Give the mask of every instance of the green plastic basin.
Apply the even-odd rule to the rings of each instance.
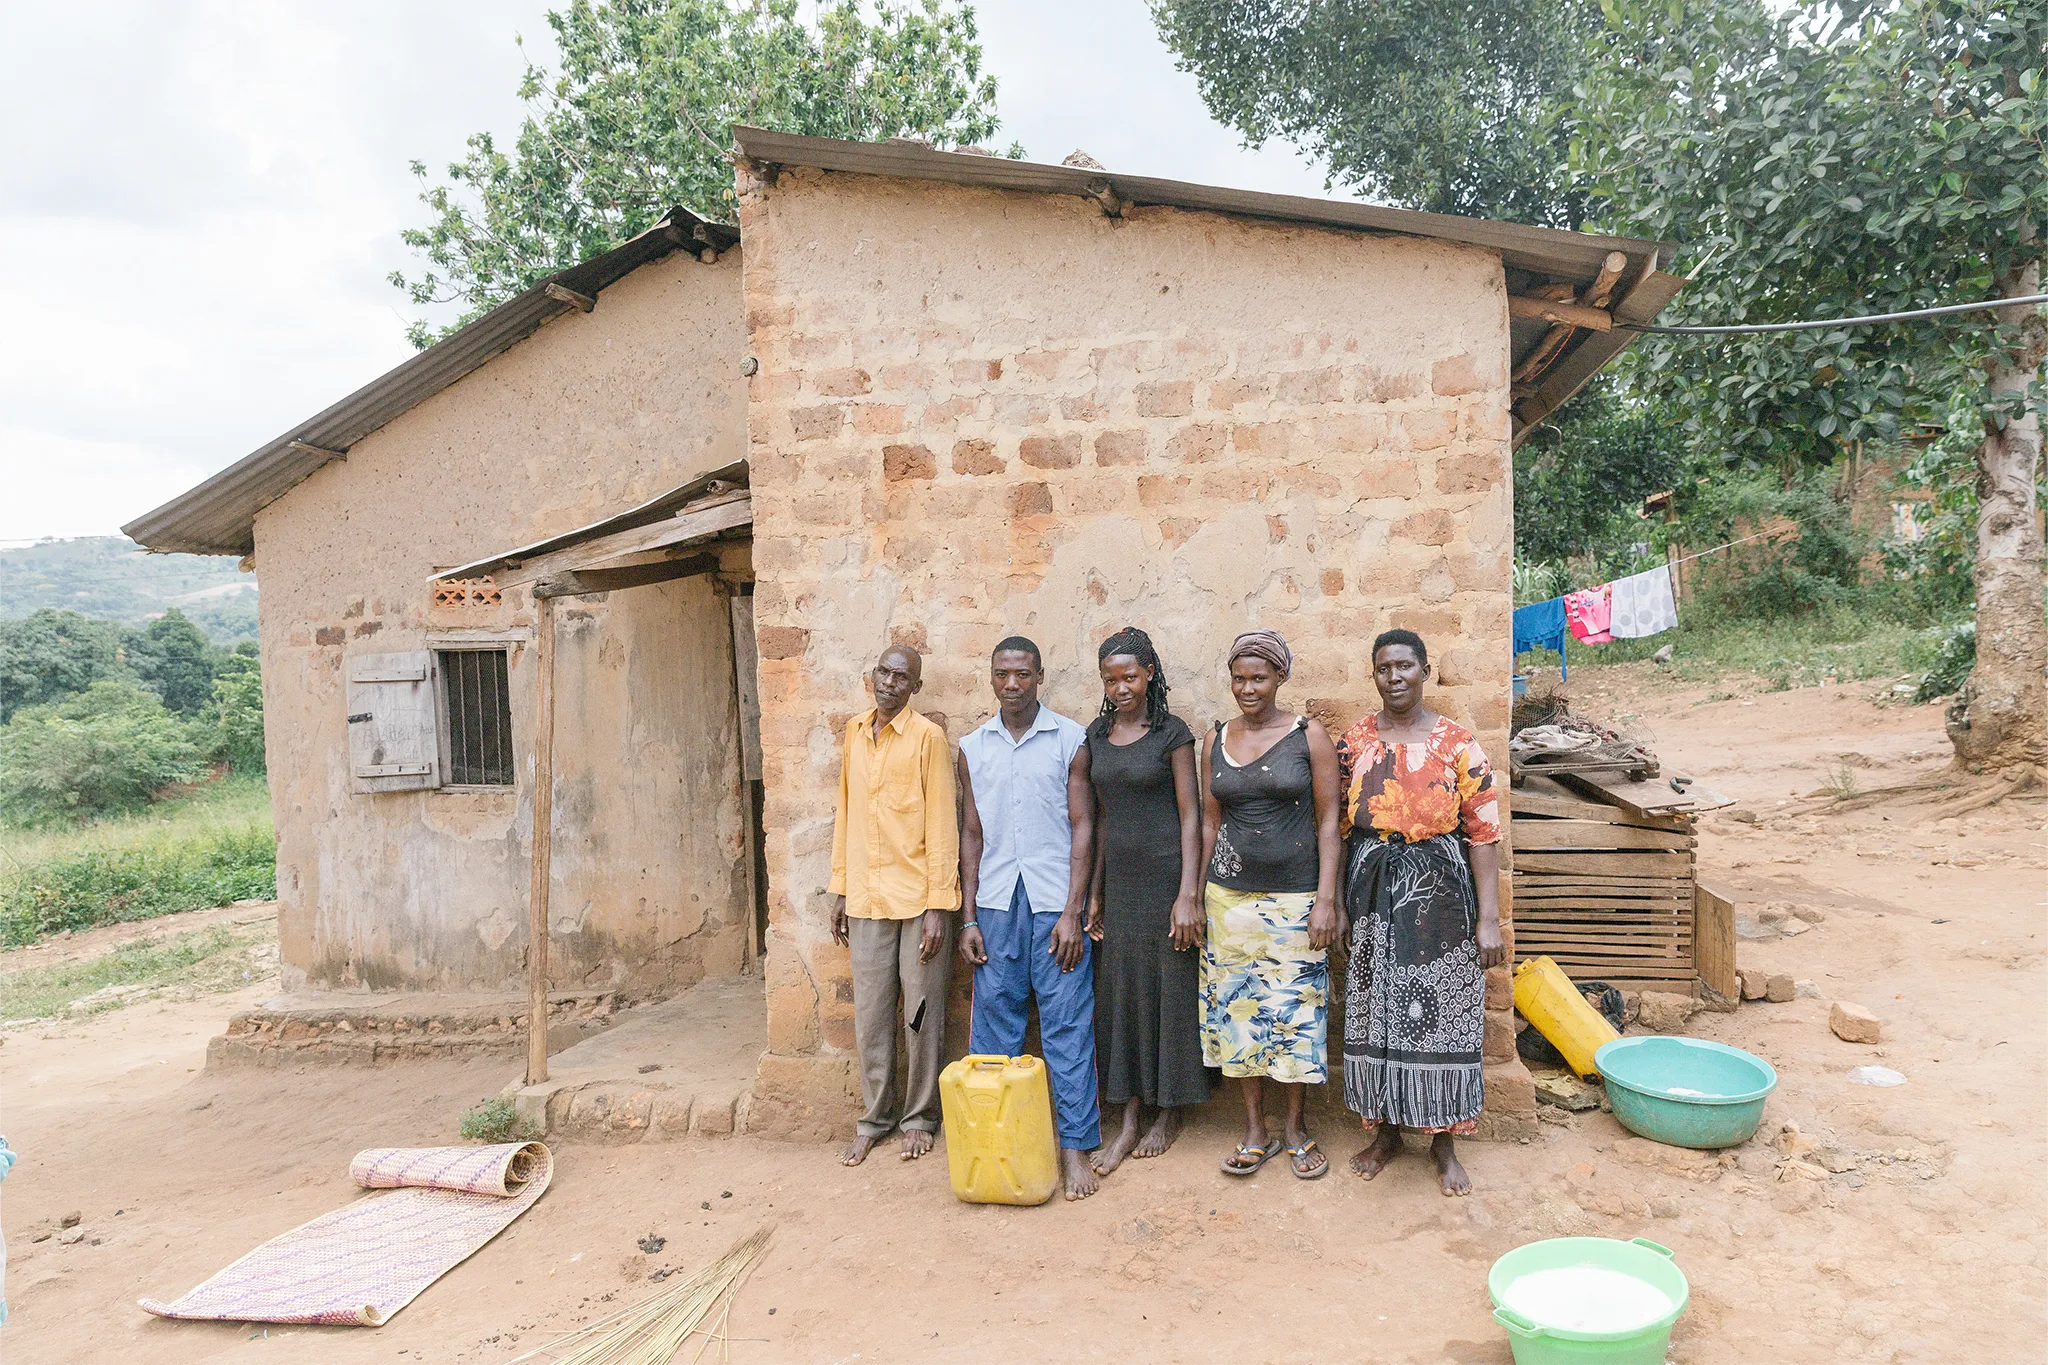
[[[1488,1275],[1488,1291],[1495,1305],[1494,1319],[1508,1332],[1515,1365],[1664,1365],[1672,1326],[1687,1306],[1690,1285],[1673,1262],[1671,1250],[1644,1238],[1626,1242],[1611,1239],[1579,1237],[1546,1240],[1521,1246],[1496,1260]],[[1504,1305],[1507,1286],[1534,1272],[1587,1265],[1617,1272],[1655,1286],[1673,1302],[1670,1313],[1635,1330],[1619,1333],[1601,1333],[1570,1330],[1518,1313]]]
[[[1766,1061],[1740,1049],[1705,1040],[1672,1036],[1623,1037],[1600,1046],[1594,1062],[1605,1082],[1614,1116],[1628,1129],[1650,1139],[1672,1145],[1706,1149],[1735,1146],[1751,1138],[1760,1123],[1767,1098],[1777,1086],[1776,1072]]]

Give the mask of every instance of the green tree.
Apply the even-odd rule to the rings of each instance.
[[[2038,293],[2048,204],[2048,6],[1980,0],[1906,0],[1887,6],[1771,5],[1761,0],[1605,0],[1610,26],[1578,88],[1573,158],[1619,230],[1687,238],[1700,271],[1679,307],[1706,321],[1820,318]],[[1894,439],[1902,420],[1938,416],[1956,393],[1979,395],[1974,573],[1978,648],[1976,668],[1949,726],[1959,762],[2033,781],[2048,758],[2048,629],[2043,622],[2042,544],[2034,504],[2040,460],[2041,363],[2048,352],[2048,311],[2017,307],[1947,321],[1737,337],[1652,339],[1645,368],[1674,395],[1696,440],[1745,463],[1832,460],[1847,443]]]
[[[1330,184],[1345,184],[1406,207],[1575,228],[1584,218],[1588,199],[1566,170],[1566,132],[1558,117],[1602,19],[1596,0],[1477,0],[1452,6],[1425,0],[1151,0],[1155,22],[1182,69],[1193,72],[1210,113],[1254,144],[1282,137],[1328,165]]]
[[[214,755],[229,765],[235,773],[252,774],[265,772],[262,683],[257,659],[240,652],[226,656],[220,663],[212,686],[216,715]]]
[[[561,59],[557,74],[530,63],[519,92],[529,111],[509,153],[488,133],[474,134],[442,184],[429,184],[425,165],[412,163],[432,220],[403,237],[427,262],[419,274],[390,277],[419,306],[459,300],[464,323],[546,275],[610,249],[651,225],[674,205],[729,218],[733,196],[731,124],[744,123],[792,133],[872,140],[906,135],[945,145],[980,142],[996,131],[994,79],[982,73],[973,10],[942,0],[830,0],[806,23],[795,0],[579,0],[547,16]],[[420,320],[408,332],[417,347],[438,339],[435,329]]]
[[[213,692],[213,668],[209,647],[203,634],[177,608],[172,608],[129,639],[126,658],[135,673],[157,693],[167,708],[183,717],[197,717],[211,705]]]
[[[1686,470],[1686,448],[1660,406],[1625,395],[1614,381],[1599,381],[1578,395],[1556,418],[1531,435],[1514,456],[1516,550],[1529,561],[1554,561],[1591,552],[1613,551],[1649,537],[1638,510],[1648,495],[1672,488]]]
[[[114,623],[91,620],[73,611],[44,608],[20,619],[0,619],[0,725],[24,707],[48,703],[85,690],[96,680],[119,676],[123,671],[120,658],[123,629]]]
[[[0,817],[26,824],[105,814],[144,806],[163,787],[198,777],[205,770],[201,752],[188,726],[166,710],[153,692],[128,680],[102,679],[61,702],[24,708],[0,731]]]

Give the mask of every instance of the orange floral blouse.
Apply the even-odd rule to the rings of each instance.
[[[1501,838],[1498,797],[1490,764],[1470,730],[1440,716],[1425,740],[1387,745],[1379,739],[1377,712],[1349,727],[1337,744],[1343,800],[1341,822],[1346,835],[1362,817],[1380,834],[1398,833],[1411,842],[1461,829],[1472,844],[1497,843]]]

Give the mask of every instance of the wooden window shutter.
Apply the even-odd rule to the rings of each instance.
[[[433,653],[423,651],[353,656],[348,662],[346,697],[352,791],[363,793],[431,789],[441,785]]]

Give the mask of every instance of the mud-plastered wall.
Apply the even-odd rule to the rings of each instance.
[[[526,966],[537,676],[534,603],[522,588],[507,588],[499,605],[434,605],[431,579],[439,570],[610,516],[744,455],[741,270],[737,252],[710,265],[678,252],[606,288],[592,313],[567,312],[480,369],[389,423],[257,516],[268,759],[276,824],[282,948],[286,988],[516,990]],[[729,606],[712,578],[700,577],[558,602],[550,962],[557,987],[669,988],[743,965],[750,903]],[[458,630],[507,636],[515,786],[363,795],[351,790],[344,683],[352,657],[427,648],[437,635]]]
[[[1509,684],[1511,523],[1505,282],[1498,258],[1474,248],[1137,207],[1114,219],[1084,199],[799,170],[741,170],[749,350],[759,366],[748,387],[770,896],[769,1043],[751,1113],[756,1131],[813,1132],[851,1122],[852,1005],[846,952],[830,942],[826,892],[840,728],[867,703],[863,673],[888,642],[912,643],[927,655],[919,709],[941,718],[954,741],[991,713],[987,657],[998,638],[1023,632],[1045,649],[1048,704],[1082,720],[1099,706],[1095,645],[1126,622],[1146,628],[1160,647],[1176,711],[1200,732],[1231,713],[1224,663],[1231,638],[1254,625],[1282,631],[1298,661],[1281,701],[1323,719],[1334,734],[1376,704],[1367,653],[1378,630],[1407,625],[1426,637],[1439,672],[1433,705],[1476,729],[1489,752],[1504,760]],[[1494,1051],[1513,1057],[1503,978],[1495,984]]]

